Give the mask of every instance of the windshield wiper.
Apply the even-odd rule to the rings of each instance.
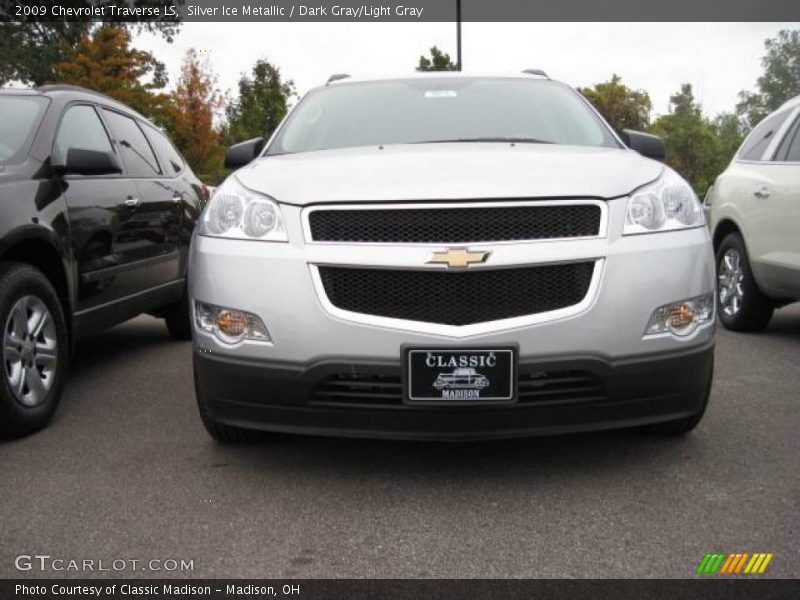
[[[548,144],[552,144],[555,142],[535,138],[515,137],[477,137],[475,138],[462,138],[420,141],[411,143],[417,144],[438,143],[467,143],[476,142],[499,143],[525,143]]]

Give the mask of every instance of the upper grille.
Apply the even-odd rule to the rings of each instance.
[[[530,267],[452,272],[435,270],[426,271],[332,267],[319,266],[319,272],[326,295],[333,305],[343,310],[377,316],[458,326],[523,316],[564,308],[577,304],[586,296],[593,273],[594,262],[575,263]]]
[[[471,243],[497,241],[516,241],[596,236],[600,233],[601,208],[594,204],[532,205],[439,208],[315,210],[309,213],[309,223],[312,241],[328,242],[379,243]]]

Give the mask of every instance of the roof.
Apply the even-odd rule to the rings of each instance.
[[[374,81],[383,81],[407,79],[430,79],[453,78],[512,78],[546,80],[549,78],[544,74],[533,73],[534,69],[531,69],[526,72],[482,72],[460,71],[432,71],[404,73],[391,75],[373,76],[351,76],[337,73],[333,81],[329,80],[328,85],[341,85],[349,83],[356,83]]]
[[[55,94],[60,94],[69,95],[74,98],[84,100],[89,100],[122,110],[141,119],[149,123],[151,121],[130,107],[119,101],[109,96],[81,86],[62,84],[55,84],[53,85],[46,85],[31,89],[26,89],[4,88],[0,89],[0,94],[39,96],[44,96],[49,97]]]
[[[136,114],[144,119],[144,118],[131,108],[123,103],[105,94],[81,86],[64,84],[52,84],[38,87],[36,90],[43,94],[47,95],[55,93],[63,93],[92,98],[96,101],[101,100],[108,104],[123,108],[128,111]]]
[[[799,95],[785,102],[778,110],[778,111],[789,108],[793,108],[799,106],[800,106],[800,95]]]
[[[14,88],[0,88],[0,94],[5,95],[17,95],[36,96],[41,95],[38,91],[34,89]]]

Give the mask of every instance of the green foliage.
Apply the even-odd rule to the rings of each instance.
[[[155,59],[151,53],[138,50],[130,46],[131,36],[127,28],[116,25],[103,25],[94,29],[91,34],[87,32],[66,54],[64,60],[51,66],[52,78],[46,83],[63,83],[77,85],[108,95],[131,107],[144,115],[157,121],[163,120],[168,109],[168,97],[160,91],[165,87],[167,80],[164,65]]]
[[[424,56],[420,56],[418,65],[416,69],[418,71],[457,71],[458,67],[451,59],[448,53],[444,53],[435,46],[430,48],[430,58]]]
[[[39,86],[55,79],[54,66],[66,59],[71,48],[78,44],[90,28],[90,23],[70,22],[8,22],[0,24],[0,86],[12,81],[18,81],[35,86]]]
[[[65,61],[74,47],[88,34],[92,33],[100,25],[89,22],[71,22],[64,20],[55,20],[48,22],[28,21],[6,22],[0,23],[0,86],[12,81],[16,81],[33,86],[39,86],[56,79],[55,66]],[[181,24],[175,19],[160,19],[116,24],[132,29],[160,32],[168,41],[172,41]],[[68,3],[71,8],[119,6],[117,0],[75,0]],[[176,6],[185,4],[185,0],[172,0],[168,3],[161,0],[135,0],[129,3],[136,7],[154,7],[169,4]],[[106,23],[114,22],[106,7]]]
[[[763,75],[757,79],[758,92],[742,91],[739,95],[740,100],[737,106],[737,113],[745,119],[748,128],[752,128],[766,116],[778,108],[786,101],[800,94],[800,30],[781,30],[776,38],[765,40],[766,55],[762,57]]]
[[[740,118],[735,113],[721,113],[714,119],[713,124],[716,131],[720,146],[720,152],[721,160],[726,166],[731,160],[743,141],[746,134],[744,124]]]
[[[607,82],[597,84],[590,88],[579,88],[579,92],[584,95],[616,130],[629,129],[644,131],[649,125],[652,104],[649,95],[644,90],[634,90],[622,84],[620,76],[613,74],[611,79]]]
[[[288,111],[288,104],[296,94],[293,82],[289,80],[282,80],[280,70],[265,60],[258,60],[252,68],[251,76],[243,75],[238,83],[239,97],[229,103],[225,111],[228,123],[225,137],[229,144],[261,136],[268,137],[274,131]]]
[[[683,84],[680,91],[670,98],[670,113],[660,117],[653,124],[651,132],[662,137],[666,148],[667,163],[688,180],[701,198],[730,160],[729,149],[724,149],[720,138],[718,126],[704,117],[701,108],[694,98],[691,85]],[[727,135],[731,136],[732,125],[728,116],[720,118]]]

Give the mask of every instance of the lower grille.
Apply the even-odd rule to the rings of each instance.
[[[586,371],[570,370],[562,371],[541,371],[533,372],[520,376],[518,383],[518,401],[522,403],[529,402],[542,403],[588,401],[603,401],[606,397],[605,387],[601,379],[593,373]]]
[[[459,326],[524,316],[565,308],[580,303],[587,294],[594,268],[593,261],[567,264],[490,270],[486,269],[456,272],[320,267],[319,272],[326,295],[334,307],[352,312],[376,316],[415,321]]]
[[[333,404],[379,406],[402,405],[402,387],[400,375],[387,375],[347,373],[332,375],[321,382],[313,392],[312,401],[320,403]]]
[[[311,403],[329,406],[354,407],[358,406],[378,408],[404,407],[402,396],[402,384],[400,375],[343,373],[332,375],[323,380],[312,392]],[[601,402],[607,399],[605,387],[602,380],[592,372],[579,370],[560,370],[558,371],[537,371],[520,374],[518,385],[517,405],[535,405],[592,402]]]

